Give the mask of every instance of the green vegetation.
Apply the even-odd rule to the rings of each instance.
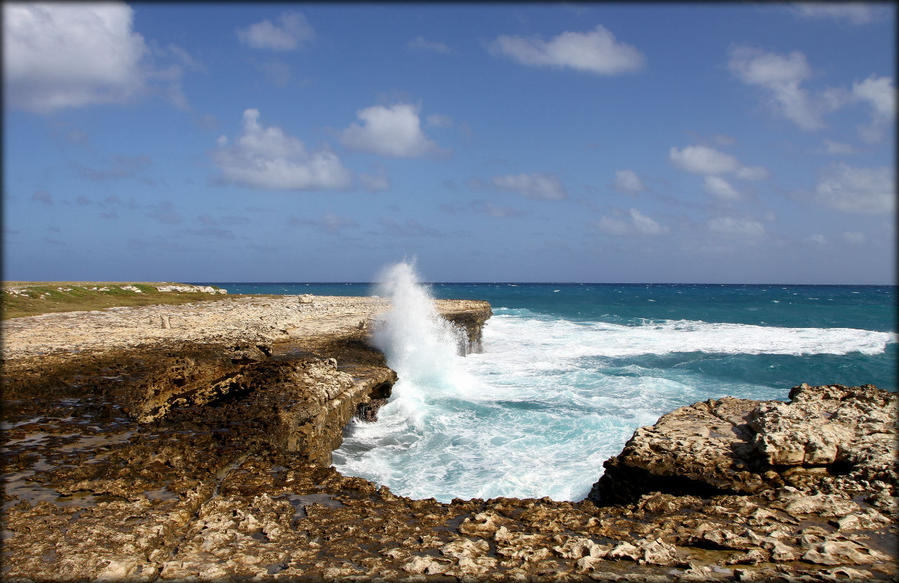
[[[185,284],[110,282],[3,282],[3,290],[0,294],[0,313],[4,319],[36,315],[45,313],[100,309],[121,306],[137,306],[159,304],[180,304],[197,301],[220,299],[228,296],[201,292],[160,292],[156,286]]]

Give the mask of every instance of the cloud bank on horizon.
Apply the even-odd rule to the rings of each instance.
[[[6,148],[3,247],[6,279],[369,281],[380,265],[415,254],[422,272],[430,280],[889,283],[895,281],[895,7],[889,4],[704,5],[435,5],[163,5],[113,3],[7,3],[2,6]]]

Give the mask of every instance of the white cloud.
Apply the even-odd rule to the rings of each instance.
[[[603,215],[597,223],[598,230],[610,235],[625,235],[631,232],[629,223],[623,220],[611,218]]]
[[[816,187],[818,201],[828,206],[844,212],[873,214],[894,212],[896,193],[892,169],[888,167],[880,167],[871,169],[857,168],[841,163],[831,168]]]
[[[896,117],[896,90],[890,77],[876,77],[872,75],[863,81],[853,83],[852,90],[853,99],[867,104],[871,107],[872,115],[870,123],[859,128],[860,134],[863,140],[873,143],[881,140],[885,130]]]
[[[849,155],[855,153],[855,149],[850,145],[829,140],[824,140],[825,148],[824,152],[829,155]]]
[[[843,88],[829,88],[813,93],[802,87],[802,83],[813,75],[804,54],[797,51],[781,55],[746,46],[731,47],[728,68],[743,83],[760,87],[768,98],[768,104],[775,113],[792,121],[804,130],[817,130],[824,127],[823,117],[851,103],[867,103],[872,109],[872,118],[869,124],[859,128],[862,138],[870,143],[880,141],[886,128],[896,117],[896,92],[892,78],[872,75],[863,81],[853,83],[851,90]]]
[[[695,173],[708,175],[721,174],[735,171],[741,166],[734,157],[705,146],[689,146],[680,150],[674,147],[669,150],[669,157],[672,162],[684,170]]]
[[[765,167],[759,166],[750,167],[742,166],[736,170],[735,175],[739,178],[745,180],[763,180],[769,178],[769,172]]]
[[[619,191],[633,194],[641,191],[645,189],[644,185],[635,171],[627,169],[616,171],[616,177],[614,187]]]
[[[707,224],[710,230],[716,232],[728,235],[751,237],[758,237],[765,235],[765,229],[763,224],[757,221],[749,219],[741,219],[730,217],[716,217],[709,220]]]
[[[514,191],[521,195],[529,198],[549,200],[557,200],[566,198],[566,192],[563,185],[554,176],[541,173],[496,176],[491,179],[492,184],[498,188]]]
[[[818,245],[825,245],[827,241],[825,236],[822,234],[813,234],[808,237],[807,240]]]
[[[247,109],[243,115],[243,132],[232,145],[225,136],[220,137],[213,158],[226,181],[261,189],[294,190],[335,189],[347,187],[351,181],[351,175],[343,166],[336,155],[326,150],[308,153],[300,140],[286,134],[281,128],[274,126],[264,127],[259,122],[259,110]]]
[[[568,68],[603,75],[610,75],[638,70],[644,65],[645,58],[637,49],[630,45],[618,42],[612,33],[601,25],[597,25],[592,31],[582,33],[566,31],[547,41],[537,38],[528,38],[504,35],[497,38],[490,46],[492,53],[508,56],[522,65]]]
[[[374,106],[358,111],[357,116],[363,124],[353,123],[341,133],[341,142],[348,147],[390,157],[408,158],[419,157],[438,152],[438,146],[423,133],[419,116],[419,108],[410,104],[397,104],[390,107]]]
[[[869,103],[874,110],[875,114],[882,117],[890,119],[895,118],[896,106],[896,90],[890,77],[876,77],[872,75],[863,81],[853,83],[852,92],[853,96],[858,99]]]
[[[412,49],[428,51],[444,54],[449,54],[451,50],[448,45],[440,42],[426,40],[422,36],[418,36],[407,43],[407,46]]]
[[[865,242],[866,238],[864,233],[858,232],[842,232],[842,238],[848,243],[857,245]]]
[[[822,127],[821,114],[840,105],[839,94],[831,92],[827,94],[818,101],[813,100],[805,89],[801,88],[801,83],[812,75],[804,54],[795,51],[786,56],[766,52],[751,47],[737,46],[730,49],[729,70],[746,84],[758,86],[765,90],[769,98],[771,107],[779,114],[789,119],[805,130],[814,130]]]
[[[673,146],[669,151],[669,159],[677,166],[686,171],[705,176],[704,183],[705,192],[724,200],[737,200],[741,197],[738,191],[720,175],[733,173],[736,178],[744,180],[763,180],[769,176],[768,170],[761,166],[743,166],[735,157],[706,146],[695,145],[679,149]]]
[[[606,216],[602,216],[596,223],[597,228],[603,233],[611,235],[629,235],[633,234],[654,235],[659,235],[669,232],[668,227],[661,225],[653,219],[635,209],[631,208],[628,212],[629,219],[623,219]]]
[[[630,209],[629,213],[631,217],[634,228],[640,233],[650,235],[657,235],[662,234],[668,231],[667,227],[662,226],[658,222],[634,209]]]
[[[237,31],[238,40],[252,48],[282,51],[290,51],[295,50],[300,46],[313,40],[315,36],[315,32],[305,17],[300,13],[291,11],[281,14],[276,25],[267,19]]]
[[[872,5],[860,3],[798,3],[793,6],[794,12],[799,16],[808,19],[831,19],[844,21],[857,25],[871,23],[875,18],[875,12]]]
[[[718,176],[709,175],[705,177],[704,185],[707,192],[723,200],[737,200],[740,198],[740,194],[725,180]]]
[[[65,108],[104,103],[121,103],[142,89],[143,79],[140,63],[147,51],[143,37],[133,31],[133,10],[124,3],[83,4],[77,3],[30,4],[24,3],[3,3],[4,86],[9,105],[36,112],[43,113]]]

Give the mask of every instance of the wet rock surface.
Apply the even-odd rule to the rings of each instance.
[[[896,576],[896,395],[870,387],[796,387],[789,403],[720,399],[683,408],[638,431],[619,456],[611,459],[590,500],[563,503],[546,499],[455,500],[449,504],[400,497],[361,478],[342,476],[327,464],[348,419],[387,398],[395,376],[366,341],[362,318],[349,314],[345,330],[329,335],[297,335],[282,342],[191,342],[53,358],[8,360],[4,374],[2,578],[42,580],[104,579],[149,581],[175,579],[426,580],[769,581],[894,580]]]

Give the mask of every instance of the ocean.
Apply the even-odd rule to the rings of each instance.
[[[602,472],[602,462],[620,451],[633,432],[679,406],[722,396],[786,400],[791,387],[800,384],[872,384],[891,391],[897,391],[896,286],[857,286],[543,283],[417,283],[414,272],[398,264],[381,287],[365,283],[246,283],[208,282],[238,293],[392,296],[394,308],[377,327],[374,340],[400,378],[376,423],[352,422],[345,432],[344,444],[333,453],[333,464],[344,474],[363,477],[411,498],[462,499],[504,496],[582,500]],[[495,312],[483,329],[483,353],[455,355],[455,330],[435,319],[429,298],[487,299]]]

